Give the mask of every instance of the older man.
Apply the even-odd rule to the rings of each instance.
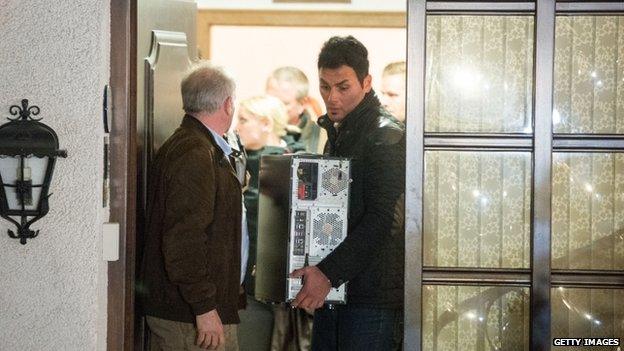
[[[141,282],[144,286],[143,304],[153,343],[159,350],[197,350],[201,349],[238,350],[235,325],[239,322],[238,311],[239,304],[241,251],[241,186],[230,160],[231,148],[222,137],[230,127],[234,111],[234,80],[220,68],[204,62],[194,67],[182,80],[181,90],[185,115],[180,126],[158,151],[155,157],[148,190],[148,208]]]
[[[273,71],[267,81],[266,88],[266,93],[279,99],[284,103],[287,109],[289,120],[289,128],[287,128],[288,133],[284,138],[291,150],[295,152],[300,151],[304,151],[312,153],[322,153],[322,147],[327,138],[325,132],[316,123],[317,117],[310,105],[310,98],[308,95],[309,84],[306,76],[299,68],[288,66],[278,68]]]

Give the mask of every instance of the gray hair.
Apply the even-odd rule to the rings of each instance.
[[[227,98],[233,96],[235,88],[235,83],[231,75],[225,71],[223,67],[214,65],[207,61],[201,61],[192,66],[182,79],[181,86],[181,91],[183,102],[183,108],[186,113],[191,113],[204,112],[211,114],[219,110],[219,109]]]
[[[289,66],[285,66],[275,69],[270,75],[269,79],[273,78],[278,82],[290,82],[295,86],[296,90],[296,98],[300,100],[308,96],[309,83],[307,78],[305,74],[299,69],[295,67]]]

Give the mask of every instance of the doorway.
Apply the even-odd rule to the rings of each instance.
[[[405,350],[550,350],[555,337],[608,337],[624,339],[624,295],[623,180],[624,56],[624,5],[620,2],[590,2],[545,0],[516,2],[441,2],[410,0],[407,17],[408,76],[407,129]],[[114,101],[119,134],[111,136],[113,164],[123,165],[111,174],[111,215],[124,220],[120,261],[109,265],[109,349],[133,349],[134,328],[135,219],[136,119],[136,74],[136,1],[112,1],[111,42],[111,82],[118,82]]]
[[[128,47],[111,46],[112,55],[123,55],[112,68],[116,82],[127,87],[116,101],[116,108],[125,110],[126,116],[118,114],[118,121],[125,123],[124,135],[114,136],[126,143],[127,157],[133,157],[123,164],[133,172],[112,182],[127,185],[126,191],[132,194],[132,202],[117,203],[119,210],[133,220],[133,228],[122,234],[125,251],[110,276],[109,301],[116,302],[109,305],[109,345],[114,349],[143,349],[143,327],[136,301],[136,292],[142,288],[135,278],[140,266],[142,239],[142,218],[145,205],[144,190],[151,156],[160,144],[177,125],[170,120],[176,111],[181,111],[181,101],[176,97],[175,86],[191,60],[201,57],[218,61],[217,54],[221,54],[221,47],[215,45],[221,37],[232,33],[214,34],[223,30],[259,28],[270,30],[281,28],[287,30],[303,27],[318,31],[341,26],[344,33],[351,30],[363,32],[363,28],[370,28],[388,35],[399,35],[399,44],[383,46],[383,50],[375,50],[373,45],[368,49],[385,54],[375,58],[371,73],[380,75],[385,60],[404,60],[406,47],[405,28],[406,19],[404,11],[367,11],[334,10],[329,12],[305,10],[222,10],[197,11],[195,1],[182,0],[128,1],[111,5],[120,11],[119,23],[111,24],[111,35],[113,43],[126,42]],[[266,77],[274,67],[267,67],[255,79],[255,86],[249,89],[249,95],[263,94]],[[316,79],[315,69],[308,69],[310,78]],[[228,67],[229,58],[224,57],[220,63]],[[315,93],[317,82],[311,82],[311,91]],[[385,44],[378,34],[374,42]],[[354,2],[354,6],[362,10],[362,5]]]
[[[367,47],[370,61],[370,72],[373,77],[373,85],[378,95],[384,66],[390,62],[405,61],[406,50],[405,13],[397,11],[392,13],[370,12],[355,13],[351,11],[303,11],[200,9],[198,16],[198,43],[200,56],[225,65],[236,77],[237,85],[236,100],[242,101],[265,93],[268,78],[275,69],[282,67],[294,67],[302,72],[307,82],[307,98],[321,102],[316,61],[322,44],[332,36],[353,35]],[[240,312],[239,339],[241,349],[251,350],[250,340],[256,341],[256,350],[265,350],[267,335],[273,345],[270,349],[288,350],[298,349],[309,350],[311,316],[303,313],[289,313],[288,309],[261,304],[249,294],[247,302],[250,311]],[[252,200],[248,202],[252,207],[247,209],[249,217],[256,218]],[[250,333],[252,323],[259,325]],[[255,151],[249,151],[249,155],[257,155]],[[261,326],[268,326],[269,332]],[[250,182],[254,184],[254,174]],[[251,238],[251,248],[255,244]],[[249,192],[251,199],[254,192]]]

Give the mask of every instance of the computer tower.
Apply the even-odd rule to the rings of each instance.
[[[301,154],[291,155],[266,155],[261,158],[259,181],[258,235],[255,296],[258,300],[268,302],[288,302],[293,300],[302,287],[302,278],[288,278],[289,273],[304,266],[317,264],[337,247],[347,235],[347,229],[350,182],[350,163],[348,159]],[[337,288],[332,288],[326,299],[326,303],[337,304],[346,303],[346,286],[344,284]]]

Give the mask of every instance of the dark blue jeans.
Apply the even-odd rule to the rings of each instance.
[[[316,310],[314,314],[314,322],[312,336],[312,351],[388,351],[401,350],[403,334],[403,311],[399,309],[386,309],[343,305],[339,305],[332,309],[324,308]]]

